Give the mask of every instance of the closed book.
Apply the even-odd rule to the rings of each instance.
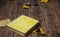
[[[39,21],[30,17],[23,15],[20,16],[8,24],[7,25],[8,29],[9,29],[23,36],[25,36],[31,33],[38,25],[38,23]]]

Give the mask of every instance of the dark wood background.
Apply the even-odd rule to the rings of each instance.
[[[40,3],[39,0],[37,0],[37,1],[39,5],[40,6],[34,6],[35,2],[32,0],[12,0],[14,1],[11,0],[7,1],[9,0],[5,1],[4,0],[1,2],[0,0],[0,19],[8,19],[8,18],[12,20],[13,20],[19,16],[23,14],[24,15],[26,15],[33,18],[40,20],[40,22],[46,33],[46,35],[42,36],[43,35],[39,35],[32,33],[27,37],[60,37],[60,0],[50,0],[50,2],[46,3]],[[7,29],[8,28],[0,28],[0,37],[23,37],[18,34],[12,31]],[[21,7],[25,4],[23,3],[28,3],[26,2],[30,2],[32,6],[30,6],[32,7],[28,9],[24,9]],[[4,2],[3,3],[3,1],[4,1]]]

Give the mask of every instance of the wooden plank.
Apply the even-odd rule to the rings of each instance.
[[[16,19],[17,7],[17,1],[13,1],[15,2],[10,6],[14,6],[12,7],[12,11],[10,12],[10,16],[11,20],[12,20]]]
[[[9,18],[9,13],[8,13],[10,6],[9,8],[10,4],[8,3],[7,5],[2,8],[1,15],[1,19],[5,19]],[[1,32],[2,31],[1,33],[1,37],[7,37],[8,36],[8,32],[6,28],[2,28]],[[7,14],[6,15],[6,13],[7,13]],[[6,31],[7,31],[7,32],[6,33]]]
[[[10,30],[9,29],[8,37],[14,37],[14,32],[13,32]]]
[[[9,4],[8,2],[7,6],[3,7],[1,13],[1,19],[11,18],[9,17],[11,17],[11,12],[14,6],[13,4]],[[6,29],[2,29],[1,32],[1,37],[9,37],[7,36],[12,37],[13,37],[13,32],[9,31]],[[4,15],[4,13],[5,13],[5,14]]]
[[[5,28],[4,30],[4,28],[0,28],[1,29],[0,32],[0,37],[3,37],[4,35]]]
[[[47,11],[43,10],[45,6],[44,5],[43,7],[44,3],[40,3],[39,2],[40,6],[41,18],[42,23],[41,24],[44,29],[44,30],[46,34],[45,36],[44,34],[44,37],[48,37],[47,29],[45,19],[44,13]]]
[[[60,18],[59,18],[60,16],[59,12],[60,14],[60,4],[59,6],[60,1],[58,0],[53,0],[53,2],[55,13],[56,17],[55,15],[56,23],[56,31],[57,29],[56,35],[59,37],[60,37],[59,34],[60,36],[60,24],[59,26],[60,22]]]
[[[56,33],[60,34],[60,24],[59,26],[60,22],[60,17],[59,19],[60,13],[59,15],[60,11],[59,9],[60,9],[59,5],[60,7],[58,0],[55,0],[55,2],[54,4],[53,2],[55,10],[58,20],[57,18],[57,26],[56,24],[57,30],[58,32]],[[54,1],[54,0],[53,0],[53,1]]]
[[[14,6],[13,4],[15,3],[11,4],[9,4],[9,8],[7,7],[9,9],[4,10],[7,11],[9,14],[9,16],[8,16],[11,20],[11,12]],[[5,31],[7,32],[3,33],[6,35],[3,36],[6,37],[13,37],[13,32],[7,29]],[[6,33],[7,34],[5,34],[5,33]]]
[[[9,18],[9,13],[8,12],[10,7],[9,6],[9,2],[7,5],[2,8],[1,15],[1,19],[5,19]]]
[[[53,10],[52,5],[50,6],[46,5],[48,6],[45,6],[45,9],[43,7],[44,12],[45,10],[44,15],[46,24],[47,30],[49,30],[49,31],[48,35],[47,33],[48,37],[57,37],[56,32],[57,32],[55,26],[56,28],[55,24],[56,25],[54,17],[56,16],[55,13],[54,8]]]
[[[21,37],[16,33],[14,32],[14,37]]]
[[[15,33],[14,33],[14,37],[24,37],[19,34]]]
[[[9,33],[9,31],[5,26],[4,30],[5,28],[4,35],[3,37],[8,37]]]

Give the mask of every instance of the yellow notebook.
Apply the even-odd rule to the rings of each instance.
[[[36,28],[33,26],[37,26],[37,24],[39,21],[29,17],[24,15],[22,15],[7,25],[10,29],[11,27],[11,31],[13,28],[13,31],[16,30],[15,33],[17,30],[19,34],[19,31],[21,35],[23,35],[23,36],[28,34],[29,31],[31,31],[31,29]],[[22,34],[22,33],[23,33],[23,34]]]

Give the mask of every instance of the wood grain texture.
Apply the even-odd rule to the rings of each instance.
[[[32,33],[27,37],[60,37],[60,36],[56,34],[60,34],[60,4],[59,6],[60,1],[58,0],[50,0],[50,2],[46,3],[40,3],[39,0],[37,0],[37,1],[39,5],[40,6],[34,6],[34,3],[36,3],[32,0],[26,0],[28,1],[24,0],[15,0],[15,2],[14,0],[12,4],[9,0],[3,7],[3,4],[0,8],[0,19],[8,19],[8,18],[12,20],[13,20],[23,14],[23,15],[27,15],[28,16],[39,20],[41,22],[39,22],[44,29],[44,30],[46,33],[46,35],[42,36],[43,35],[39,35]],[[9,31],[6,27],[4,28],[0,28],[0,37],[24,37],[20,35],[10,30]],[[23,9],[22,7],[25,3],[29,2],[30,2],[32,6],[30,7],[32,8],[27,9]]]

